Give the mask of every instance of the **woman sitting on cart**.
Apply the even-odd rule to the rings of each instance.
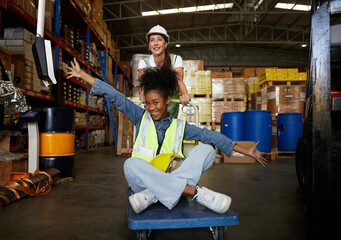
[[[213,144],[223,151],[227,156],[231,156],[231,151],[236,151],[254,158],[264,166],[267,164],[267,160],[263,157],[263,153],[256,149],[257,143],[248,149],[237,145],[228,138],[220,133],[186,123],[186,121],[173,118],[167,111],[167,106],[170,101],[170,97],[175,90],[177,85],[176,73],[170,69],[162,68],[157,71],[147,71],[141,78],[145,96],[145,109],[138,106],[128,99],[121,93],[108,84],[87,74],[80,69],[79,65],[75,59],[69,68],[68,78],[77,76],[92,85],[90,93],[101,95],[113,103],[117,109],[126,115],[138,130],[136,140],[133,147],[132,157],[126,160],[124,164],[124,172],[126,179],[134,193],[128,198],[135,213],[139,213],[158,201],[171,210],[178,202],[182,195],[188,196],[215,212],[222,213],[227,211],[231,203],[231,198],[225,194],[219,193],[197,185],[200,178],[205,171],[213,165],[216,156],[213,147],[209,144]],[[182,151],[182,140],[197,140],[203,143],[194,147],[183,161],[179,163],[171,173],[162,172],[150,163],[152,159],[162,153],[174,153],[184,158]]]

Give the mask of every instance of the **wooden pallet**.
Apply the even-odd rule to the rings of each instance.
[[[218,103],[218,101],[231,102],[246,102],[247,100],[247,96],[245,95],[244,97],[236,98],[232,97],[231,99],[231,97],[217,98],[213,98],[213,101],[217,101]]]
[[[88,149],[92,149],[102,147],[104,146],[104,143],[100,143],[98,144],[90,145],[89,144]]]
[[[120,156],[130,157],[132,153],[132,148],[123,148],[122,150],[121,148],[121,152]]]
[[[269,160],[274,161],[272,160],[276,160],[277,156],[277,151],[273,151],[269,153],[266,153],[264,156],[264,157]]]
[[[222,155],[220,155],[217,151],[216,153],[216,157],[214,163],[216,164],[220,164],[222,161]]]
[[[119,112],[118,119],[118,128],[117,147],[117,155],[120,156],[130,156],[132,151],[133,141],[133,134],[132,129],[128,129],[129,131],[130,132],[125,132],[127,129],[124,129],[124,120],[128,121],[127,117],[126,116],[125,117],[123,113]],[[127,142],[127,138],[129,135],[129,148]]]
[[[294,151],[277,151],[277,158],[295,158],[295,156],[296,152]]]
[[[189,94],[191,99],[198,98],[212,98],[212,95],[210,94]]]
[[[306,80],[276,80],[270,80],[272,81],[268,81],[262,82],[259,84],[260,88],[263,88],[275,85],[277,86],[280,85],[288,85],[286,86],[295,85],[306,85]]]

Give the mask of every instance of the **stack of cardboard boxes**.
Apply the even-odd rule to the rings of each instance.
[[[13,75],[13,79],[16,86],[22,88],[39,92],[43,91],[47,93],[50,92],[50,89],[44,86],[42,82],[38,77],[32,51],[32,46],[35,39],[35,35],[27,30],[23,28],[5,28],[4,33],[4,39],[0,41],[0,47],[11,53],[11,62],[13,65],[13,70],[11,66],[11,68]]]
[[[226,112],[241,111],[246,111],[246,101],[245,82],[245,78],[233,78],[232,72],[212,72],[212,97],[213,101],[212,106],[212,121],[216,123],[221,123],[221,117],[222,113]],[[216,127],[216,130],[219,131],[219,127]]]

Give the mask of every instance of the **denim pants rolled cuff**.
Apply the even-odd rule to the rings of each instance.
[[[185,179],[179,179],[179,181],[177,185],[177,188],[172,190],[171,196],[172,194],[172,199],[170,200],[158,199],[160,202],[170,210],[174,208],[179,201],[185,188],[187,185],[187,180]]]

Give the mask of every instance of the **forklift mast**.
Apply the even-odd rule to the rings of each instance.
[[[304,203],[304,208],[306,212],[307,226],[308,237],[316,237],[319,233],[325,237],[327,233],[333,232],[332,227],[336,224],[341,225],[341,221],[334,221],[340,212],[341,208],[341,104],[341,0],[320,1],[312,0],[311,15],[310,40],[307,83],[303,130],[303,137],[298,141],[296,149],[296,169],[298,180],[302,188]]]

